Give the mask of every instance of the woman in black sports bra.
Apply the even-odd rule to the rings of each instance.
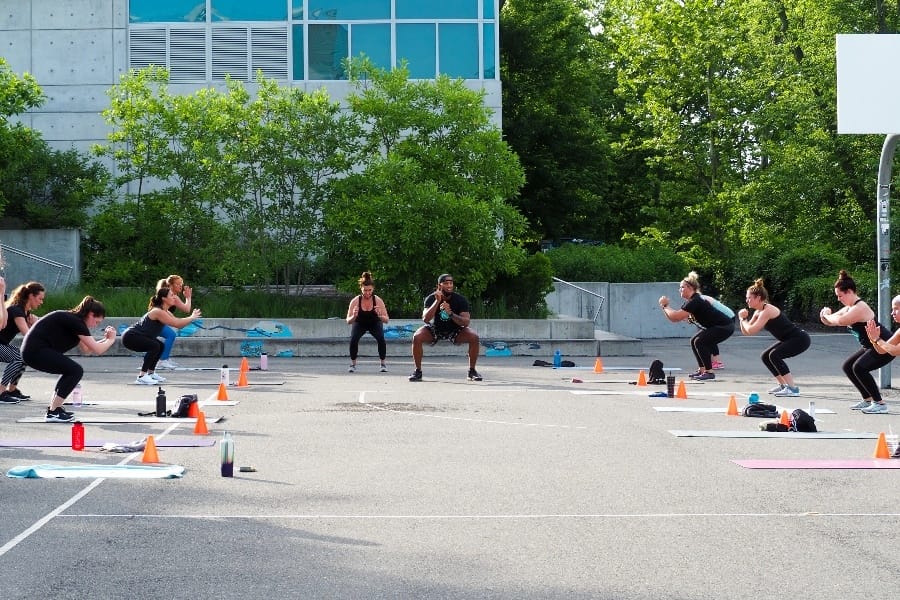
[[[374,284],[371,273],[367,271],[362,273],[359,282],[361,294],[350,301],[346,322],[352,326],[349,348],[351,363],[348,372],[352,373],[356,371],[359,341],[366,332],[370,333],[377,343],[379,357],[381,362],[380,372],[388,372],[385,362],[386,356],[386,344],[383,327],[390,319],[383,300],[378,296],[374,294]]]
[[[820,312],[820,319],[823,324],[835,327],[845,326],[857,339],[862,346],[844,361],[842,369],[859,393],[863,399],[849,408],[867,414],[887,414],[887,408],[871,372],[887,365],[893,360],[894,356],[887,354],[881,354],[873,348],[872,339],[886,340],[890,338],[890,331],[875,320],[875,313],[857,294],[856,282],[842,269],[834,286],[835,295],[843,307],[833,314],[830,307],[824,307]],[[867,334],[866,323],[873,320],[872,337]]]

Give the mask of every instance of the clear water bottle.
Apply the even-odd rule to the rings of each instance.
[[[79,381],[74,388],[71,394],[72,405],[78,407],[82,406],[83,402],[83,391],[81,383]]]
[[[554,368],[559,368],[561,367],[562,357],[561,352],[558,348],[554,353],[553,364]]]
[[[220,453],[221,477],[233,477],[234,449],[234,442],[229,432],[225,431],[222,439],[220,442]]]
[[[267,370],[268,366],[268,357],[267,353],[263,352],[260,355],[259,366],[260,370],[264,371]]]

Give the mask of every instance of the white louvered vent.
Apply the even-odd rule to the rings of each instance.
[[[204,28],[171,28],[169,34],[169,65],[171,82],[207,82],[206,55],[206,36]]]
[[[251,76],[248,66],[248,27],[229,26],[227,27],[213,27],[212,32],[212,80],[224,80],[228,74],[234,79],[246,81]]]
[[[138,70],[153,65],[164,67],[168,66],[165,28],[139,28],[129,30],[129,70]]]
[[[256,27],[251,29],[251,78],[255,78],[257,70],[261,70],[264,76],[271,79],[288,80],[288,54],[287,27]]]

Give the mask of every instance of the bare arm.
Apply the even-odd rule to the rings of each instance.
[[[159,308],[153,308],[148,315],[149,318],[157,320],[165,324],[178,329],[183,328],[202,316],[200,309],[193,309],[188,317],[176,317],[166,310]]]
[[[376,313],[379,317],[383,324],[387,324],[389,321],[389,315],[383,300],[376,295],[373,299],[375,305],[375,309]]]
[[[669,299],[665,296],[661,296],[658,302],[668,320],[672,322],[679,322],[688,319],[692,314],[682,309],[674,309],[670,307]]]
[[[104,336],[102,340],[97,340],[93,337],[89,335],[80,335],[79,347],[83,352],[92,353],[99,355],[107,351],[114,344],[116,337],[116,331],[113,327],[109,326],[104,329]]]
[[[346,320],[347,324],[351,324],[355,322],[358,315],[359,305],[359,296],[352,299],[349,305]]]

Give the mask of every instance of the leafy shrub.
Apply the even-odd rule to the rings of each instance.
[[[611,245],[599,246],[591,246],[572,244],[564,244],[563,246],[547,251],[546,254],[552,264],[554,276],[569,281],[598,281],[620,283],[631,283],[655,281],[679,281],[686,273],[686,264],[684,259],[668,249],[644,246],[632,248]]]

